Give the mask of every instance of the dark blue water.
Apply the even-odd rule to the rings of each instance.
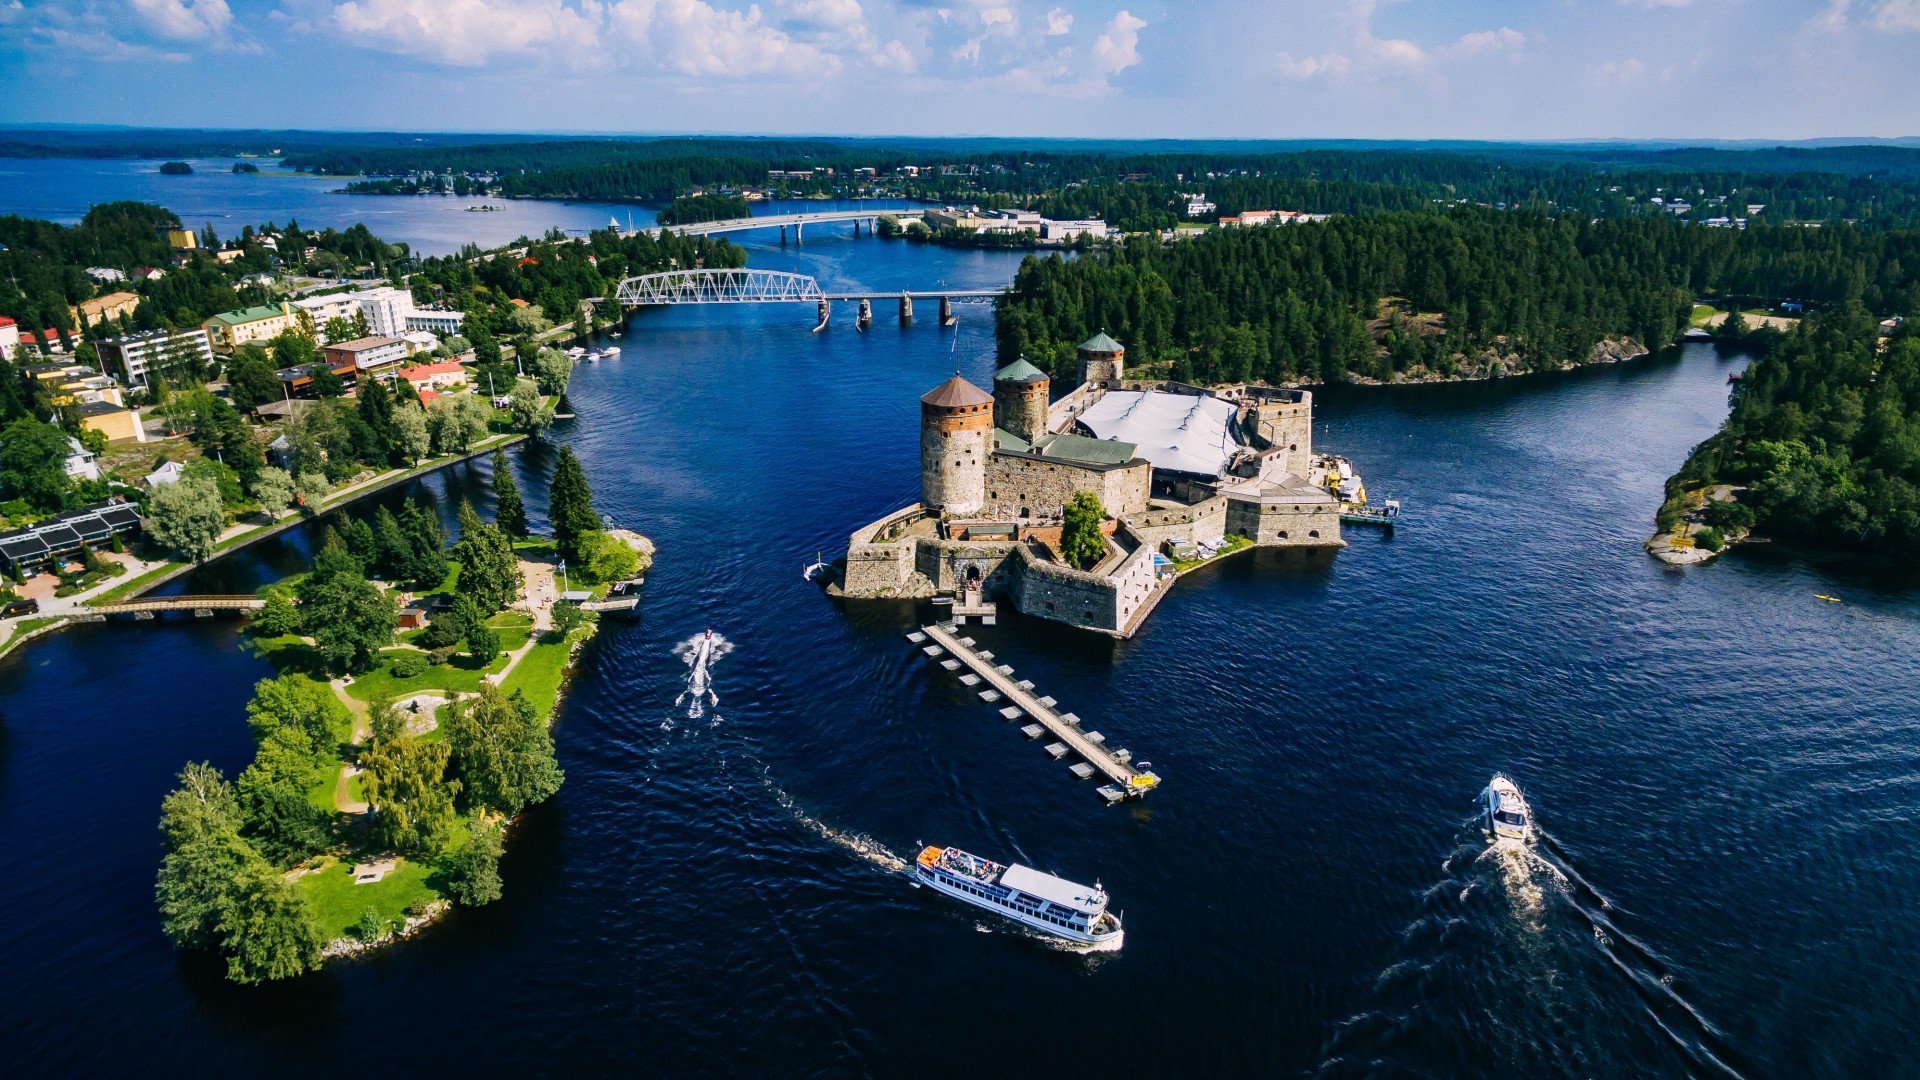
[[[1129,1069],[1152,1075],[1649,1075],[1850,1076],[1914,1074],[1920,988],[1916,663],[1916,583],[1883,566],[1751,546],[1708,568],[1666,570],[1639,551],[1664,478],[1723,415],[1730,357],[1700,345],[1648,362],[1494,384],[1322,392],[1317,439],[1354,457],[1374,491],[1403,497],[1415,522],[1391,537],[1353,529],[1347,551],[1246,555],[1184,580],[1134,640],[1118,644],[1020,620],[980,635],[1023,673],[1167,778],[1144,804],[1111,809],[909,646],[910,606],[832,604],[799,577],[815,552],[917,495],[916,397],[952,371],[989,376],[991,325],[967,311],[957,332],[891,322],[810,335],[810,310],[704,308],[638,316],[617,360],[578,367],[570,394],[581,416],[553,432],[583,457],[603,511],[661,543],[638,621],[611,624],[585,652],[556,733],[568,784],[514,831],[500,904],[458,914],[415,943],[278,988],[244,991],[166,945],[150,906],[158,801],[182,761],[239,767],[249,752],[242,705],[265,665],[241,652],[231,625],[181,622],[73,630],[0,664],[0,852],[0,1043],[26,1072],[338,1071],[400,1037],[408,1060],[479,1072],[609,1069],[667,1075],[900,1075]],[[1125,950],[1096,958],[1060,951],[912,889],[894,867],[924,839],[1105,882],[1128,921]],[[874,288],[1006,281],[1017,258],[812,236],[805,250],[755,245],[751,261]],[[1550,838],[1536,865],[1482,857],[1471,800],[1497,768],[1526,784]],[[686,671],[671,647],[710,626],[736,646],[714,671],[719,707],[695,722],[671,704]],[[298,559],[297,536],[179,587],[244,586]],[[419,485],[441,509],[487,487],[484,461]],[[555,449],[536,444],[514,460],[537,511]]]

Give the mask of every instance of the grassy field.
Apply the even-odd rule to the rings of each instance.
[[[404,858],[395,869],[376,883],[354,884],[351,861],[334,860],[330,858],[323,870],[298,877],[297,883],[312,905],[316,922],[329,940],[348,935],[368,907],[372,907],[382,921],[389,924],[406,919],[408,907],[417,901],[442,899],[435,885],[436,872],[432,865]]]
[[[521,692],[533,706],[538,717],[550,718],[557,703],[572,645],[594,632],[590,626],[576,631],[566,642],[540,642],[518,665],[502,686],[507,693]]]
[[[1695,327],[1705,327],[1707,321],[1717,313],[1717,309],[1711,306],[1697,303],[1693,305],[1689,324]]]
[[[36,617],[24,619],[14,625],[5,641],[0,643],[0,656],[4,656],[19,641],[27,635],[45,626],[64,621],[58,617]]]

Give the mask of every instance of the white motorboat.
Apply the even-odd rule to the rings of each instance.
[[[952,848],[927,846],[917,855],[915,880],[940,892],[1048,934],[1077,944],[1121,947],[1125,934],[1118,914],[1107,911],[1108,895],[1097,883],[1090,888],[1019,864],[1004,865]]]
[[[1496,773],[1484,793],[1486,822],[1488,830],[1497,846],[1522,846],[1532,842],[1534,826],[1530,809],[1516,783],[1505,775]]]
[[[619,346],[609,345],[602,350],[602,354],[605,358],[614,359],[618,357],[621,351]]]

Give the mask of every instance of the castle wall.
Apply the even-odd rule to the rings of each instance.
[[[1025,546],[1011,542],[970,542],[923,538],[918,541],[915,557],[915,568],[930,581],[937,592],[959,592],[965,587],[970,571],[977,571],[981,577],[983,591],[990,595],[1005,591],[1011,587],[1014,572],[1011,568],[1015,549]]]
[[[985,513],[1006,520],[1045,520],[1057,518],[1076,492],[1086,490],[1096,495],[1110,516],[1121,517],[1145,510],[1148,501],[1152,468],[1144,462],[1125,466],[1094,467],[1002,451],[991,456],[987,465]]]
[[[1229,499],[1227,503],[1226,532],[1248,537],[1257,544],[1269,546],[1343,546],[1338,503],[1333,501],[1306,502],[1302,503]]]
[[[986,461],[992,450],[992,417],[990,403],[953,408],[923,406],[921,432],[922,504],[948,515],[978,514],[984,498]]]
[[[1224,496],[1216,495],[1190,506],[1171,509],[1157,509],[1134,515],[1127,519],[1126,524],[1146,546],[1156,549],[1169,542],[1177,546],[1217,543],[1223,539],[1227,531],[1228,503]]]
[[[1049,406],[1047,426],[1049,433],[1059,433],[1069,431],[1077,418],[1106,394],[1107,390],[1104,386],[1083,383]]]
[[[1136,612],[1153,598],[1156,583],[1152,570],[1152,549],[1121,529],[1114,538],[1124,553],[1118,565],[1108,574],[1095,574],[1044,561],[1023,545],[1018,550],[1020,571],[1013,580],[1012,601],[1022,613],[1116,635],[1128,630]]]
[[[1304,391],[1291,391],[1298,400],[1285,400],[1283,396],[1263,397],[1255,405],[1255,435],[1269,446],[1285,451],[1284,466],[1286,471],[1302,477],[1307,476],[1312,459],[1312,396]]]
[[[916,543],[913,537],[888,538],[899,528],[923,515],[921,504],[914,504],[856,531],[850,538],[842,588],[845,595],[860,597],[880,597],[898,595],[914,573]]]
[[[999,381],[994,384],[994,426],[1009,432],[1030,443],[1048,432],[1049,408],[1048,404],[1049,382],[1036,379],[1030,382]]]

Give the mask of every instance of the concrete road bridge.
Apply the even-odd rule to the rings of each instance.
[[[650,230],[656,234],[664,232],[685,235],[711,235],[767,228],[780,228],[782,243],[791,228],[795,242],[803,242],[803,229],[808,224],[823,225],[835,223],[852,223],[854,236],[858,236],[863,223],[870,231],[879,216],[891,216],[903,222],[922,219],[926,211],[919,209],[863,209],[804,212],[658,226]]]
[[[666,271],[624,279],[617,288],[614,300],[625,308],[685,304],[815,303],[824,324],[833,301],[858,301],[862,320],[870,319],[872,301],[898,300],[901,321],[912,322],[914,300],[938,300],[942,324],[951,322],[954,303],[991,304],[1005,293],[1005,289],[945,289],[884,291],[826,290],[810,275],[780,271],[743,268]]]

